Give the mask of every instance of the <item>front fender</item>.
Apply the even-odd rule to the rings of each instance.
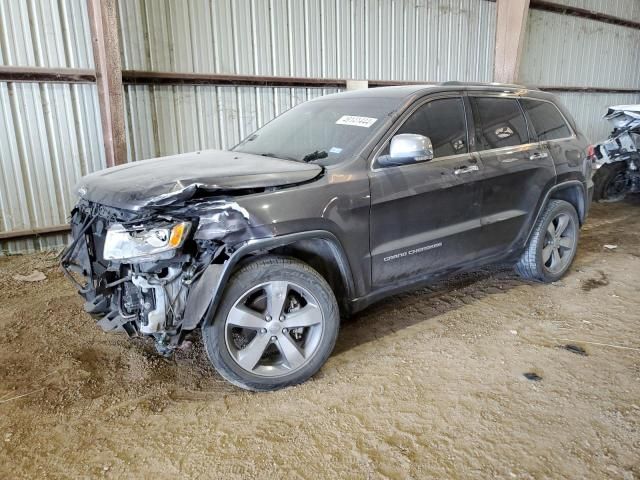
[[[210,319],[214,317],[228,281],[239,262],[248,255],[261,251],[266,251],[292,244],[302,240],[323,240],[328,243],[336,260],[346,287],[348,298],[356,297],[352,272],[345,253],[337,237],[330,232],[323,230],[308,231],[267,238],[252,239],[240,244],[225,262],[221,264],[210,264],[199,279],[192,286],[188,297],[182,326],[183,330],[191,330],[197,327],[202,318]]]

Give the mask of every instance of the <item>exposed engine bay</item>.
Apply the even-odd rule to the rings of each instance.
[[[82,199],[73,211],[71,224],[74,239],[63,254],[62,265],[85,299],[85,310],[99,319],[98,324],[106,331],[125,331],[131,336],[154,335],[158,351],[166,355],[179,345],[187,331],[196,327],[206,310],[205,302],[198,308],[186,309],[190,292],[208,267],[217,259],[222,261],[226,254],[223,243],[213,240],[188,240],[192,228],[198,228],[202,224],[167,215],[154,217],[152,223],[137,213],[95,204]],[[200,316],[196,319],[191,318],[187,326],[184,321],[187,314]],[[233,211],[236,215],[243,216],[241,212]]]
[[[607,140],[595,146],[593,153],[593,164],[595,172],[593,178],[595,185],[594,200],[605,201],[614,201],[621,200],[626,194],[640,192],[640,105],[621,105],[610,107],[604,117],[615,127]]]

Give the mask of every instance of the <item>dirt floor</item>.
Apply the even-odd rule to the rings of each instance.
[[[58,270],[55,253],[0,258],[0,478],[108,477],[113,478],[371,478],[640,478],[640,198],[621,204],[596,205],[582,233],[579,255],[566,278],[554,285],[524,283],[507,270],[469,274],[413,293],[393,297],[344,322],[336,350],[319,374],[306,384],[271,394],[248,393],[231,386],[213,372],[199,346],[171,361],[158,358],[148,344],[101,332],[82,310],[82,302]],[[40,282],[19,282],[12,277],[40,270],[48,277]],[[584,349],[583,355],[560,347],[568,343]]]

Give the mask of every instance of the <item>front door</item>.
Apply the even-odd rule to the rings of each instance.
[[[372,262],[372,283],[374,287],[387,287],[464,263],[475,256],[475,237],[481,228],[480,215],[481,190],[478,181],[482,172],[482,164],[474,154],[469,153],[464,101],[459,95],[429,99],[415,106],[394,134],[409,133],[424,135],[431,139],[434,151],[434,159],[408,165],[377,168],[375,159],[370,173],[371,193],[371,214],[370,243]],[[378,155],[388,153],[390,137]]]

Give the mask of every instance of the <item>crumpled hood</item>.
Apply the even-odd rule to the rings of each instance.
[[[322,172],[322,166],[244,153],[215,150],[202,151],[136,162],[95,172],[82,178],[76,188],[78,195],[86,200],[114,207],[132,210],[137,210],[146,206],[161,206],[190,199],[199,190],[230,195],[236,190],[284,186],[312,180]]]
[[[612,106],[608,107],[607,112],[604,116],[604,118],[608,118],[615,115],[624,114],[629,115],[635,118],[640,118],[640,104],[638,105],[620,105]]]
[[[640,127],[640,105],[618,105],[609,107],[604,117],[612,123],[615,128],[634,129]]]

